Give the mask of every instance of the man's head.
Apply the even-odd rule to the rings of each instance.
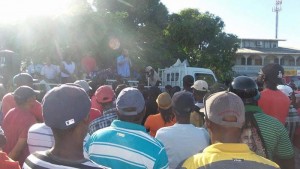
[[[73,83],[80,86],[86,91],[86,92],[90,97],[91,90],[93,89],[89,86],[88,82],[87,82],[84,80],[78,80]]]
[[[187,75],[183,77],[183,84],[184,90],[191,91],[192,91],[191,88],[191,87],[194,83],[194,77],[190,75]]]
[[[190,118],[190,113],[195,110],[194,109],[195,105],[194,100],[192,93],[184,91],[180,91],[175,93],[172,98],[172,105],[173,111],[175,115],[178,122],[179,123],[188,123],[188,122]]]
[[[34,80],[32,76],[30,74],[26,73],[20,73],[16,75],[13,78],[13,83],[15,87],[24,86],[34,87],[33,86],[33,84]]]
[[[233,93],[226,91],[215,93],[211,95],[205,100],[204,107],[202,111],[204,110],[205,114],[206,125],[209,130],[211,134],[212,143],[219,142],[235,143],[240,141],[241,128],[243,127],[245,120],[245,110],[244,105],[240,97]]]
[[[102,85],[104,86],[101,86],[97,89],[95,93],[96,101],[103,106],[107,105],[111,103],[115,100],[115,94],[113,90],[110,86],[106,85]]]
[[[23,108],[28,109],[32,108],[35,103],[36,99],[36,95],[39,93],[31,88],[32,87],[26,86],[21,86],[17,88],[12,94],[16,103],[18,106]]]
[[[6,138],[4,132],[1,127],[0,125],[0,152],[1,150],[4,146],[6,143]]]
[[[61,137],[67,136],[70,131],[74,131],[76,129],[80,130],[80,134],[76,137],[82,139],[83,139],[86,134],[88,126],[88,117],[91,105],[91,102],[87,94],[80,86],[73,84],[64,84],[54,88],[49,91],[45,96],[42,101],[43,115],[45,123],[48,127],[49,126],[53,131],[55,137],[55,133]]]
[[[243,100],[244,104],[256,104],[260,97],[260,94],[258,90],[258,87],[255,81],[249,77],[245,76],[239,76],[235,78],[234,78],[229,87],[229,91],[234,93],[240,97]]]
[[[284,74],[284,70],[282,66],[276,63],[271,63],[266,65],[260,70],[258,78],[258,81],[263,82],[266,87],[272,90],[277,90],[276,86],[280,84],[282,84],[282,79]]]
[[[161,109],[166,110],[171,108],[172,106],[172,101],[171,96],[166,92],[161,93],[157,98],[156,101],[157,104],[159,109]]]
[[[142,94],[138,89],[130,87],[128,87],[122,90],[117,98],[116,102],[116,106],[118,111],[118,116],[120,120],[134,123],[141,124],[142,121],[145,114],[145,102]]]
[[[196,101],[200,101],[204,99],[202,98],[207,94],[208,90],[208,85],[206,81],[202,80],[198,80],[194,82],[193,86],[190,87],[193,89],[193,95]]]

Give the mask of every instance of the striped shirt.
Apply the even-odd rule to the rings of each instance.
[[[117,111],[117,109],[116,108],[112,108],[110,109],[109,109],[103,112],[103,115],[97,118],[90,123],[89,128],[89,134],[91,135],[96,131],[103,128],[108,127],[110,126],[112,122],[118,118],[116,113]]]
[[[49,149],[52,148],[55,142],[51,128],[45,125],[45,123],[37,123],[33,125],[32,125],[29,130],[28,132],[27,145],[28,143],[29,152],[32,153],[36,152],[37,151],[44,151]],[[87,140],[88,140],[90,136],[88,133],[84,140],[83,145],[84,145]]]
[[[281,159],[288,159],[293,157],[294,155],[293,147],[289,138],[288,133],[285,127],[276,119],[270,116],[263,113],[261,109],[257,106],[247,105],[245,105],[245,108],[246,112],[250,113],[251,112],[255,112],[254,116],[255,118],[266,146],[266,149],[268,154],[268,158],[272,160],[275,157]]]
[[[164,146],[156,139],[151,137],[150,135],[146,133],[146,129],[142,126],[137,124],[126,122],[118,120],[114,120],[111,125],[111,126],[97,131],[93,134],[85,145],[85,149],[90,159],[98,164],[102,164],[109,167],[114,168],[121,168],[144,169],[146,168],[151,169],[168,168],[168,160]]]
[[[296,131],[296,130],[300,128],[300,116],[295,108],[291,107],[290,108],[289,113],[287,118],[286,119],[285,126],[287,130],[291,141],[295,140],[294,139],[294,135]]]
[[[78,161],[66,161],[62,159],[55,157],[52,155],[47,151],[40,151],[38,152],[37,152],[28,156],[23,165],[23,169],[67,169],[65,168],[72,169],[98,169],[100,168],[105,169],[108,167],[101,166],[94,163],[86,159]]]

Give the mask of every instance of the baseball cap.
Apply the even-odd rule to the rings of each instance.
[[[19,86],[31,84],[36,81],[37,81],[37,79],[33,79],[33,78],[30,74],[26,73],[20,73],[16,75],[13,78],[13,82],[14,86]]]
[[[80,87],[76,85],[72,84],[64,84],[60,86],[55,87],[48,92],[44,97],[42,101],[43,116],[44,118],[45,124],[51,128],[62,129],[66,129],[71,128],[80,122],[88,116],[90,110],[91,104],[89,97],[85,91]]]
[[[26,101],[28,99],[39,94],[39,91],[33,90],[31,87],[27,86],[21,86],[17,88],[12,94],[13,95],[15,100],[16,100],[16,102],[22,103]]]
[[[290,97],[293,91],[293,90],[290,86],[284,85],[279,85],[278,84],[277,89],[283,92],[286,96]]]
[[[129,116],[133,115],[137,115],[143,111],[145,107],[145,103],[144,98],[142,94],[138,89],[131,87],[127,87],[121,91],[117,98],[116,103],[117,110],[118,110],[120,114]]]
[[[206,81],[202,80],[198,80],[194,82],[193,86],[190,87],[193,88],[199,91],[208,91],[208,85]]]
[[[102,85],[104,86],[101,86],[97,89],[95,93],[96,99],[97,101],[101,103],[105,103],[112,102],[114,100],[115,96],[115,94],[111,87],[107,85]]]
[[[218,92],[211,95],[205,100],[205,105],[203,106],[205,107],[200,110],[201,112],[205,112],[205,114],[209,120],[215,123],[225,127],[235,127],[242,128],[243,125],[245,121],[245,110],[243,102],[240,97],[235,94],[231,92],[225,91],[221,91],[223,92]],[[225,117],[229,116],[228,117],[232,116],[236,117],[236,121],[235,122],[229,121],[225,121]]]
[[[158,105],[158,107],[165,110],[169,109],[172,105],[172,101],[171,96],[166,92],[161,93],[157,98],[156,101]]]
[[[194,98],[192,94],[192,93],[184,91],[180,91],[175,93],[172,98],[172,106],[176,113],[179,114],[186,114],[190,113],[194,110],[195,104]]]
[[[84,80],[78,80],[73,83],[76,84],[80,86],[87,92],[88,92],[93,89],[89,86],[88,82],[87,82]]]

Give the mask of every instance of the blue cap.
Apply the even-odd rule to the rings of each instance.
[[[195,104],[194,98],[191,92],[184,91],[180,91],[175,93],[172,98],[172,106],[176,113],[177,114],[188,114],[192,112],[194,110]]]
[[[126,87],[128,88],[123,89],[118,96],[116,101],[116,105],[117,109],[120,114],[129,116],[134,115],[138,115],[136,114],[142,113],[145,107],[145,103],[144,98],[142,94],[138,89],[130,87]]]
[[[17,103],[22,103],[26,101],[30,98],[35,96],[39,94],[39,91],[33,90],[31,87],[27,86],[21,86],[17,88],[12,94]]]
[[[54,88],[49,91],[44,97],[42,102],[43,114],[45,124],[51,128],[62,129],[66,129],[71,128],[80,122],[88,116],[91,106],[91,102],[86,92],[80,87],[76,85],[68,84],[64,84]]]
[[[30,85],[32,85],[35,80],[36,82],[36,79],[33,79],[33,78],[30,74],[26,73],[20,73],[16,75],[13,78],[13,82],[14,86]]]

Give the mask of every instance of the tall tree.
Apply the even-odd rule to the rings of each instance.
[[[164,30],[164,34],[169,44],[169,48],[173,55],[174,56],[181,59],[188,59],[192,66],[197,66],[211,68],[216,74],[221,81],[225,81],[228,77],[229,79],[231,74],[231,69],[235,53],[237,49],[237,43],[238,41],[236,35],[227,34],[223,31],[224,23],[220,17],[214,15],[207,12],[203,14],[196,9],[186,9],[177,14],[172,14],[169,19],[168,27]]]

